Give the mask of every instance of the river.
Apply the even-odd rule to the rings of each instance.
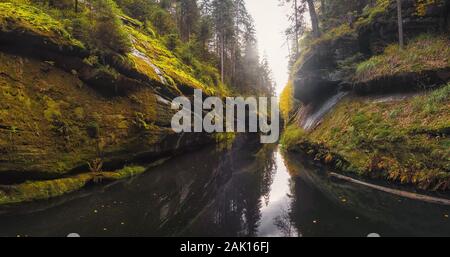
[[[94,185],[79,192],[55,199],[0,209],[0,236],[66,236],[72,232],[82,236],[290,236],[356,236],[363,237],[375,233],[381,236],[450,236],[450,207],[409,200],[360,186],[333,180],[326,175],[327,170],[313,165],[298,155],[283,153],[278,146],[267,146],[262,149],[244,141],[227,151],[210,147],[173,158],[161,166],[151,168],[143,175],[109,185]]]

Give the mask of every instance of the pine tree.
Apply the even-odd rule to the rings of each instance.
[[[198,25],[199,21],[199,17],[200,15],[196,0],[179,0],[179,9],[180,15],[179,24],[181,39],[186,42],[189,41],[192,34],[195,30]]]
[[[311,20],[312,29],[314,37],[318,38],[320,36],[319,21],[315,6],[314,1],[315,0],[304,0],[307,2],[310,16]]]

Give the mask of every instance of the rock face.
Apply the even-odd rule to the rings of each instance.
[[[299,107],[295,106],[287,111],[289,120],[282,142],[289,151],[304,153],[311,158],[342,172],[411,185],[421,189],[446,191],[450,190],[449,151],[447,146],[449,126],[450,52],[448,34],[442,32],[449,30],[449,0],[442,4],[430,4],[418,11],[417,4],[423,2],[404,0],[403,12],[405,16],[404,26],[407,43],[404,49],[400,49],[397,44],[397,13],[395,1],[384,1],[392,5],[379,5],[357,19],[352,28],[346,24],[328,31],[310,44],[294,67],[294,96],[304,104]],[[420,93],[414,92],[421,89]]]
[[[381,52],[387,44],[396,42],[398,37],[397,13],[395,3],[391,3],[386,9],[375,14],[363,14],[351,28],[347,23],[336,29],[336,34],[327,33],[317,40],[308,48],[304,50],[294,70],[294,97],[306,104],[321,102],[323,98],[334,94],[339,90],[351,90],[354,86],[352,75],[355,71],[357,63]],[[412,17],[404,20],[405,35],[407,39],[412,38],[422,33],[435,32],[449,29],[449,5],[448,1],[443,5],[429,5],[423,14],[417,15],[416,1],[409,0],[404,2],[403,11],[405,17]],[[400,74],[398,78],[388,78],[388,84],[403,82],[422,84],[421,78],[432,81],[438,80],[443,75],[435,74],[425,74],[426,76],[410,76],[406,74]],[[355,85],[358,93],[374,93],[374,89],[382,90],[387,87],[376,87],[372,84],[382,85],[387,81],[380,81],[372,81],[370,85]]]
[[[385,76],[375,79],[359,82],[355,82],[353,85],[353,91],[359,95],[367,95],[380,94],[380,92],[387,93],[402,93],[415,90],[432,89],[445,83],[450,80],[450,68],[443,68],[445,69],[431,70],[426,70],[419,73],[413,72],[408,72],[400,73],[390,76]]]
[[[360,47],[357,38],[351,36],[347,36],[339,39],[335,41],[317,45],[305,55],[304,60],[297,72],[294,82],[294,96],[305,104],[320,102],[324,99],[334,94],[339,90],[340,86],[344,84],[348,75],[345,70],[339,68],[339,63],[347,59],[358,55]]]
[[[124,56],[131,59],[126,64],[111,60],[111,66],[115,70],[101,68],[91,65],[87,59],[88,53],[81,43],[71,38],[57,22],[46,16],[42,20],[36,19],[28,21],[30,14],[19,18],[15,12],[13,16],[0,18],[0,184],[9,184],[38,179],[59,178],[69,174],[89,171],[87,163],[97,158],[103,159],[105,169],[127,164],[137,160],[150,161],[206,144],[215,142],[212,137],[201,133],[175,134],[171,129],[171,118],[175,111],[171,109],[171,99],[183,94],[187,95],[195,88],[207,88],[186,71],[176,72],[183,66],[168,50],[159,45],[155,46],[157,40],[140,35],[138,29],[129,26],[125,28],[141,38],[132,43],[143,51],[142,56]],[[14,10],[7,2],[0,5],[0,11],[4,14]],[[159,65],[164,59],[171,63],[160,70],[151,61]]]

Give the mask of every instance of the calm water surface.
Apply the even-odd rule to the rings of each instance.
[[[176,157],[160,167],[152,168],[141,176],[107,186],[97,185],[79,192],[53,200],[23,205],[19,207],[0,209],[0,236],[65,236],[70,233],[77,233],[83,236],[293,236],[366,236],[371,233],[377,233],[383,236],[450,236],[449,207],[424,203],[401,198],[359,186],[332,180],[325,175],[327,171],[310,165],[298,155],[283,154],[277,147],[265,147],[262,151],[254,146],[248,146],[243,143],[229,151],[218,151],[214,147]]]

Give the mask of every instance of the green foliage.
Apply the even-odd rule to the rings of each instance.
[[[362,81],[372,80],[378,77],[387,76],[405,72],[417,72],[429,70],[435,70],[450,67],[450,48],[447,46],[450,45],[450,40],[444,36],[435,36],[426,34],[417,37],[409,42],[405,49],[400,49],[397,44],[393,44],[387,47],[382,55],[372,57],[368,60],[358,64],[356,71],[355,80]]]
[[[29,5],[19,3],[14,1],[13,3],[0,3],[0,29],[4,31],[17,31],[23,33],[27,33],[45,37],[50,41],[57,45],[64,46],[68,46],[80,48],[83,48],[83,45],[69,34],[61,22],[57,21],[40,9]]]
[[[54,1],[52,5],[44,1],[9,0],[0,2],[0,30],[30,34],[53,46],[63,48],[84,48],[79,53],[86,54],[82,70],[72,70],[68,72],[60,68],[60,62],[53,60],[42,62],[36,59],[0,53],[0,69],[9,76],[0,76],[0,119],[11,128],[10,137],[0,133],[2,155],[0,162],[6,161],[10,166],[1,166],[0,171],[18,169],[26,173],[38,172],[64,178],[55,180],[27,182],[13,187],[15,193],[6,195],[0,190],[0,203],[22,202],[58,196],[78,189],[92,181],[124,178],[145,171],[143,167],[127,167],[117,172],[101,171],[103,160],[90,162],[91,171],[85,166],[87,162],[99,156],[99,152],[105,152],[104,161],[108,162],[124,152],[134,151],[135,140],[145,139],[146,146],[156,147],[169,130],[153,124],[166,124],[170,111],[165,112],[165,106],[158,104],[154,88],[159,91],[165,85],[176,96],[195,88],[203,89],[206,94],[226,96],[232,93],[222,81],[217,69],[218,57],[208,48],[210,41],[218,32],[210,16],[196,17],[196,1],[188,1],[192,6],[185,6],[186,10],[194,8],[192,13],[185,13],[182,19],[177,19],[181,12],[177,5],[167,5],[167,0],[155,5],[152,1],[117,0],[79,1],[77,13],[71,0]],[[113,81],[125,77],[137,78],[150,81],[153,87],[140,87],[136,90],[127,91],[124,96],[113,98],[100,97],[93,88],[84,87],[85,81],[80,80],[87,72],[89,78],[96,79],[104,76]],[[226,42],[227,50],[244,48],[246,43],[241,39],[236,42]],[[236,135],[228,134],[218,140],[219,145],[230,145]],[[67,174],[69,170],[81,166],[86,167],[85,173],[74,176]],[[242,54],[236,51],[236,69],[240,70]],[[252,31],[244,35],[254,47]],[[232,68],[231,59],[226,61],[226,74]],[[259,67],[258,58],[254,56],[252,66]],[[189,26],[180,26],[179,20],[186,20]],[[3,152],[3,142],[12,146]],[[260,69],[255,69],[256,73],[250,76],[258,78]],[[202,21],[202,27],[197,27],[197,19]],[[231,8],[226,12],[233,14],[235,10]]]
[[[32,201],[35,200],[49,199],[50,198],[60,196],[72,192],[81,188],[86,185],[89,180],[89,176],[80,175],[75,177],[44,181],[32,181],[28,182],[18,185],[12,186],[11,192],[7,193],[0,191],[0,204],[8,204]]]
[[[164,39],[165,43],[167,47],[170,51],[174,51],[181,42],[177,34],[168,34]]]
[[[283,134],[280,142],[284,149],[289,150],[291,150],[295,148],[297,144],[299,144],[304,140],[306,139],[306,134],[304,130],[296,125],[289,125],[283,132]]]
[[[127,30],[130,35],[137,39],[134,46],[141,53],[149,58],[146,60],[135,56],[129,55],[136,67],[140,66],[139,70],[148,70],[144,73],[148,74],[152,73],[157,77],[152,67],[149,67],[148,61],[157,67],[163,74],[170,86],[177,88],[181,86],[204,89],[204,93],[226,95],[230,93],[226,86],[221,84],[217,70],[210,64],[205,61],[200,60],[195,56],[196,42],[194,38],[189,43],[181,44],[177,35],[174,34],[173,37],[176,41],[174,50],[170,51],[166,46],[168,36],[154,38],[135,29],[127,26]],[[150,69],[143,69],[147,67]]]
[[[97,0],[94,6],[92,30],[91,35],[94,47],[99,51],[115,52],[121,54],[128,53],[131,47],[131,43],[127,34],[123,28],[123,24],[118,16],[120,12],[113,0]]]
[[[149,130],[151,129],[153,125],[148,123],[148,122],[144,114],[136,111],[135,116],[133,120],[133,123],[135,126],[139,131],[144,131]]]
[[[0,205],[26,202],[49,199],[71,193],[84,187],[90,182],[101,182],[105,180],[112,180],[112,181],[124,179],[144,173],[148,169],[141,166],[128,166],[114,172],[104,172],[98,173],[101,169],[101,160],[94,160],[95,164],[89,164],[89,166],[96,165],[91,168],[92,173],[87,173],[65,178],[42,181],[29,181],[21,184],[10,186],[9,190],[6,191],[0,190]],[[161,164],[161,161],[157,161],[154,165]]]
[[[125,13],[143,22],[144,22],[149,18],[156,7],[156,4],[153,3],[153,1],[145,0],[116,0],[117,4],[123,9]]]
[[[91,25],[89,20],[86,15],[82,15],[72,18],[71,20],[71,25],[69,25],[69,26],[71,30],[71,34],[77,39],[83,42],[89,42],[90,38],[89,32],[90,30],[90,25]]]
[[[429,97],[424,102],[421,97],[416,97],[414,102],[415,106],[415,110],[419,112],[423,112],[426,114],[431,114],[429,115],[435,114],[439,112],[440,108],[444,103],[450,99],[450,83],[445,86],[430,93]]]
[[[406,184],[413,184],[420,188],[432,190],[449,190],[450,175],[449,171],[450,155],[448,135],[450,126],[450,111],[448,107],[450,103],[450,85],[448,84],[441,88],[430,92],[405,99],[389,102],[380,102],[363,99],[347,99],[338,104],[332,112],[325,116],[324,120],[315,130],[305,133],[301,129],[288,127],[282,140],[289,150],[304,150],[313,149],[313,154],[323,148],[342,159],[344,163],[350,163],[348,170],[363,175],[395,181]],[[315,155],[318,160],[328,163],[332,159],[325,154]]]
[[[117,180],[133,177],[143,173],[147,171],[147,169],[146,167],[138,166],[127,166],[115,172],[111,172],[107,173],[104,174],[105,177],[110,179]]]
[[[321,35],[319,38],[314,38],[312,34],[307,32],[303,34],[303,36],[299,43],[301,50],[299,56],[295,56],[291,70],[291,74],[295,74],[301,66],[310,51],[319,45],[326,44],[342,38],[349,37],[357,38],[358,34],[358,31],[362,28],[369,25],[377,18],[388,12],[390,4],[389,0],[377,0],[371,5],[366,5],[366,7],[359,12],[352,12],[364,5],[357,5],[360,7],[355,7],[356,5],[354,0],[346,0],[344,1],[333,1],[328,4],[328,13],[323,15],[332,21],[334,16],[334,21],[325,25],[326,30]],[[350,25],[348,17],[351,14],[355,19],[351,27]],[[334,10],[332,6],[341,6],[338,9]]]
[[[431,93],[427,102],[429,103],[442,104],[450,98],[450,83],[445,86],[441,88],[436,90]]]
[[[153,24],[157,30],[158,33],[162,35],[171,34],[175,34],[177,33],[176,24],[169,13],[166,10],[162,9],[157,9],[157,10],[153,12],[151,16],[151,20]]]
[[[389,7],[391,3],[390,0],[376,0],[376,4],[372,7],[368,7],[363,10],[363,14],[359,18],[356,23],[357,27],[368,25],[373,22],[376,18],[383,14],[387,12]]]

